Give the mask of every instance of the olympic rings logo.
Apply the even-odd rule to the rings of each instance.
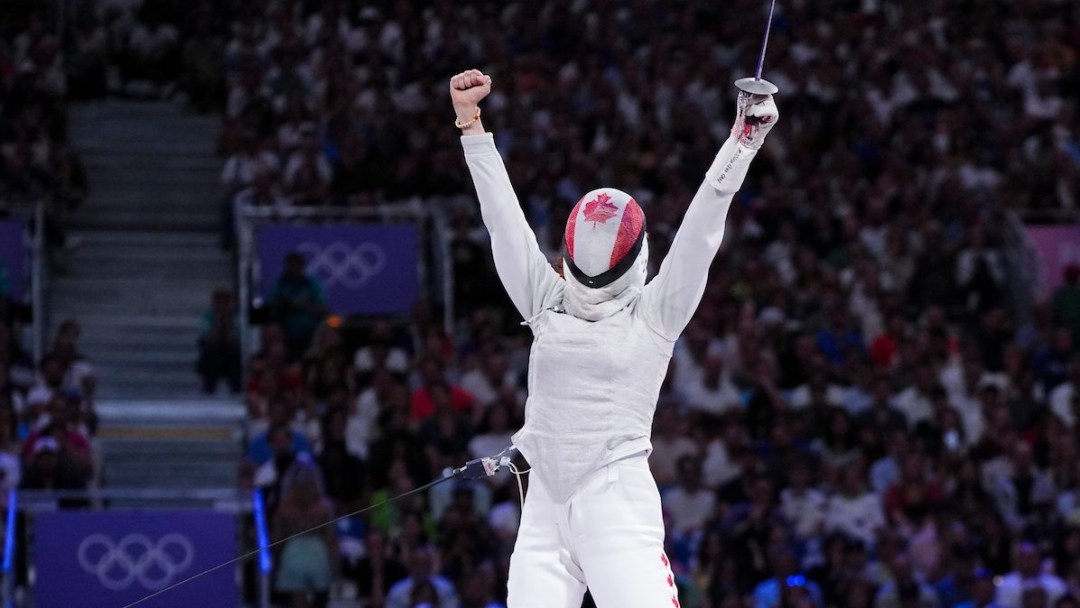
[[[325,246],[314,242],[303,243],[296,249],[306,257],[308,272],[317,276],[329,287],[339,285],[348,289],[360,289],[385,269],[387,256],[383,248],[373,243],[366,242],[354,247],[344,241],[336,241]]]
[[[116,543],[107,534],[95,533],[87,537],[80,543],[77,554],[80,566],[87,572],[96,576],[105,588],[115,591],[129,589],[136,581],[147,590],[154,591],[162,589],[174,582],[178,575],[190,567],[194,561],[195,551],[193,544],[187,537],[177,533],[167,534],[154,543],[146,535],[133,533],[126,536]]]

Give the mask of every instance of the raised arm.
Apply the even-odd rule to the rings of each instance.
[[[726,219],[733,197],[741,186],[751,163],[769,131],[778,119],[778,112],[771,96],[752,96],[740,92],[737,107],[737,116],[730,135],[715,158],[687,211],[657,275],[644,289],[641,300],[645,315],[653,329],[669,340],[675,340],[689,322],[703,295],[710,266],[723,240]]]
[[[457,117],[456,125],[462,130],[462,145],[480,204],[482,218],[489,233],[495,265],[500,279],[510,298],[524,319],[530,319],[557,299],[561,280],[539,248],[534,232],[528,224],[491,134],[486,132],[480,119],[479,102],[491,91],[491,79],[477,70],[470,70],[452,77],[450,84],[451,98]]]

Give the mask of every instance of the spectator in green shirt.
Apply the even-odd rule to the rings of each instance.
[[[1068,265],[1063,272],[1063,282],[1055,291],[1052,297],[1052,306],[1054,318],[1058,324],[1069,328],[1073,332],[1074,341],[1080,339],[1080,264],[1073,263]]]
[[[328,303],[324,288],[319,280],[305,273],[305,260],[299,252],[291,252],[285,256],[285,269],[276,282],[269,299],[269,304],[272,318],[281,323],[285,329],[290,360],[298,360],[308,347],[317,328],[329,312]]]

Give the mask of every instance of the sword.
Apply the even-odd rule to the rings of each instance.
[[[778,92],[778,87],[772,83],[761,78],[762,70],[776,2],[776,0],[771,0],[767,23],[759,56],[754,77],[745,77],[734,82],[735,86],[741,90],[751,94],[766,95],[773,94]]]

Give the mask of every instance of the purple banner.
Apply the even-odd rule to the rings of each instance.
[[[23,222],[0,220],[0,286],[6,282],[11,291],[10,296],[14,301],[23,302],[26,296],[26,279],[24,235],[25,231]]]
[[[259,260],[259,293],[265,298],[270,295],[282,271],[286,254],[293,251],[301,253],[307,261],[307,272],[322,281],[332,312],[342,314],[393,314],[408,313],[416,302],[419,290],[418,239],[415,225],[337,225],[315,226],[269,225],[260,228],[257,235],[257,249]]]
[[[236,557],[237,547],[235,516],[211,511],[185,510],[181,511],[113,511],[107,512],[63,511],[39,515],[35,521],[34,559],[37,575],[35,586],[37,607],[87,606],[119,608]],[[224,567],[139,604],[140,608],[187,608],[193,606],[212,608],[235,608],[239,603],[235,567]]]
[[[1070,264],[1080,264],[1080,226],[1029,226],[1027,230],[1030,239],[1039,256],[1040,270],[1037,285],[1037,293],[1043,298],[1051,296],[1056,288],[1061,284],[1065,268]]]

